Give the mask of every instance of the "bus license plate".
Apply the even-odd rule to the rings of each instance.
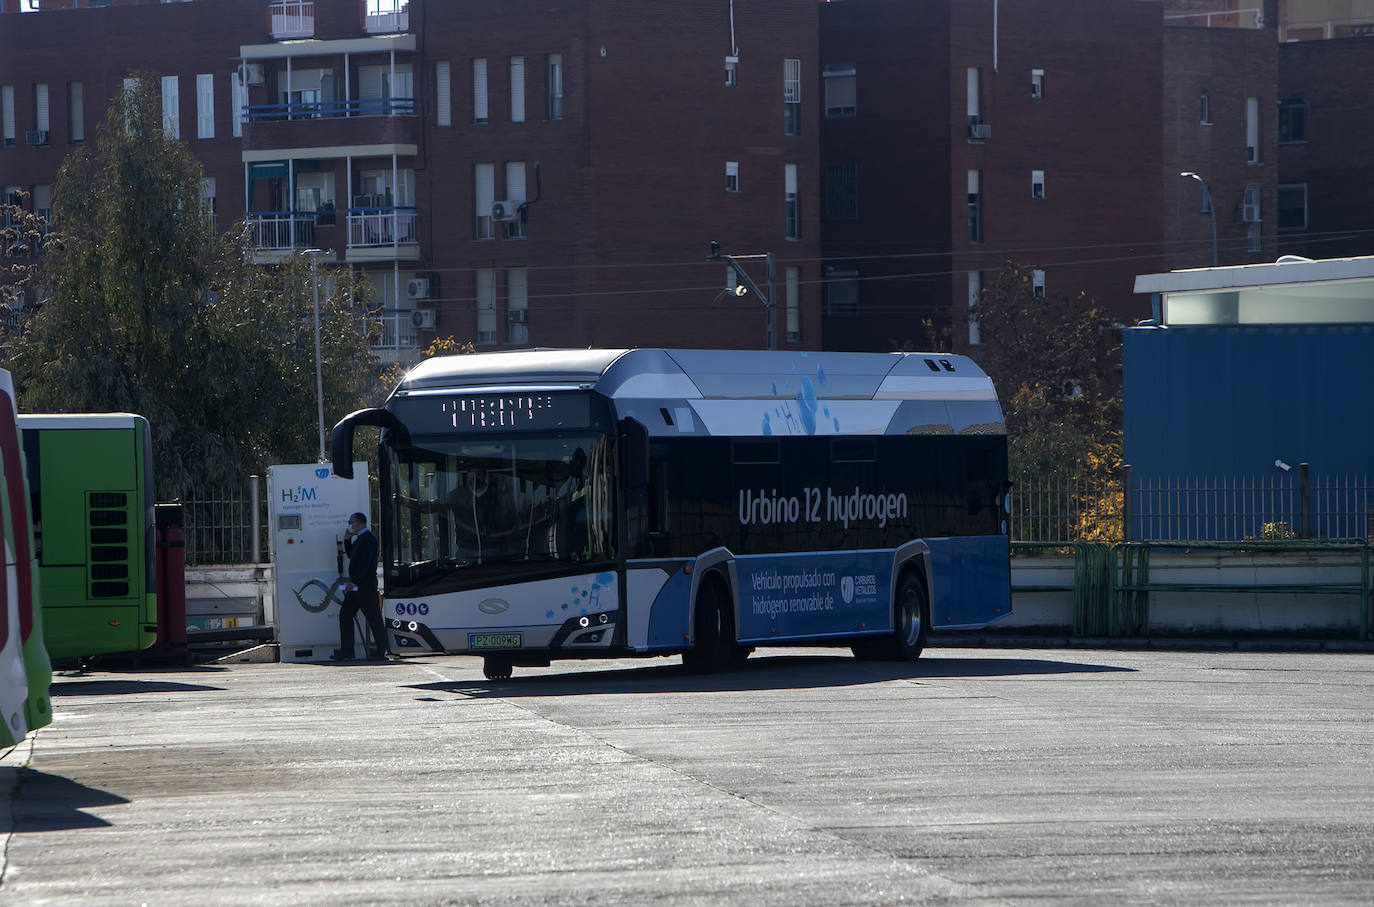
[[[497,634],[469,634],[469,649],[518,648],[522,643],[522,637],[520,633],[501,633]]]

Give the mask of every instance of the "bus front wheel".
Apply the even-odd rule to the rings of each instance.
[[[693,648],[683,653],[683,663],[690,672],[701,674],[710,673],[728,668],[737,657],[730,609],[726,592],[721,581],[716,578],[706,582],[700,591],[694,613],[693,630]]]
[[[511,678],[513,671],[513,664],[511,658],[500,656],[485,656],[483,667],[485,677],[489,680],[505,680]]]
[[[894,611],[895,631],[888,637],[857,642],[852,647],[855,657],[866,660],[916,661],[919,657],[926,642],[929,619],[929,603],[925,585],[918,573],[908,572],[902,576],[897,591]]]

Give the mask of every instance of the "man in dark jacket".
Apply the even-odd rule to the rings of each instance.
[[[375,647],[367,660],[385,661],[387,657],[386,633],[378,596],[376,571],[378,554],[378,544],[375,536],[368,528],[366,515],[360,512],[350,515],[348,529],[345,534],[345,552],[348,558],[349,581],[345,587],[344,600],[339,613],[340,648],[331,656],[331,660],[352,660],[354,652],[354,616],[361,610],[370,628]]]

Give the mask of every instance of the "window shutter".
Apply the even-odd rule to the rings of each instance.
[[[478,269],[475,274],[476,282],[477,312],[477,334],[478,344],[495,344],[497,340],[495,285],[495,269]]]
[[[162,81],[162,100],[164,133],[168,138],[179,139],[179,89],[177,76],[163,76]]]
[[[525,121],[525,93],[524,56],[512,56],[510,60],[510,121],[514,123]]]
[[[231,104],[232,136],[237,137],[242,137],[243,108],[246,102],[246,89],[240,80],[240,74],[236,71],[230,76],[231,94]]]
[[[451,94],[450,63],[446,61],[436,62],[437,126],[452,126],[451,109]]]
[[[517,205],[526,201],[526,168],[524,162],[507,162],[506,167],[506,198]]]
[[[15,105],[14,89],[11,84],[0,87],[0,108],[3,108],[2,114],[3,118],[3,138],[6,143],[12,144],[16,136]]]
[[[473,59],[473,122],[478,123],[486,123],[488,119],[487,61],[483,58]]]
[[[69,83],[68,93],[69,99],[70,138],[72,142],[84,142],[84,90],[82,82],[77,81]]]
[[[50,128],[48,86],[47,83],[40,83],[35,86],[36,120],[36,128],[47,132]]]
[[[383,97],[383,72],[390,68],[379,65],[359,66],[359,99],[379,99]]]
[[[785,165],[785,195],[794,197],[797,193],[797,165],[791,164]]]

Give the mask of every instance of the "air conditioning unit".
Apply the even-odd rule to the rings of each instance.
[[[516,220],[518,216],[518,210],[519,204],[508,200],[494,202],[492,206],[491,215],[493,221],[507,222]]]
[[[244,76],[246,85],[263,85],[265,81],[265,72],[263,64],[253,63],[247,63],[244,68]]]
[[[528,324],[528,308],[512,308],[507,310],[507,317],[510,324]]]
[[[976,140],[985,140],[990,138],[991,134],[991,128],[989,124],[979,123],[970,123],[968,127],[968,138]]]
[[[412,311],[411,317],[413,326],[419,329],[433,329],[435,326],[435,316],[436,314],[434,309],[417,309]]]
[[[49,132],[46,130],[31,130],[26,132],[26,143],[31,146],[46,146],[49,142]]]
[[[422,278],[413,278],[408,281],[406,291],[407,298],[412,300],[423,299],[428,299],[430,292],[430,283],[428,279]]]

